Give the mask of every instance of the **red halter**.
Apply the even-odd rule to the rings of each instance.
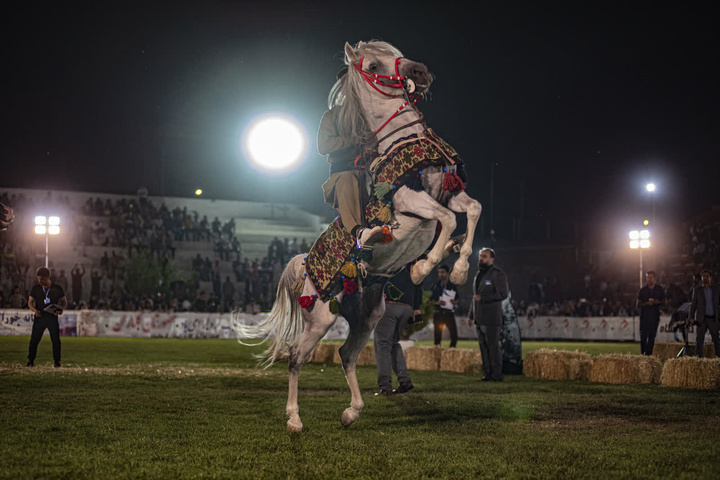
[[[406,101],[397,109],[395,113],[388,118],[374,133],[376,135],[412,101],[414,105],[421,98],[413,93],[409,98],[406,93],[406,83],[409,79],[405,76],[401,76],[399,72],[399,63],[405,57],[397,57],[395,60],[395,69],[396,75],[394,76],[375,74],[366,71],[362,69],[362,64],[365,57],[361,57],[358,63],[353,64],[354,68],[359,72],[370,86],[380,93],[391,98],[405,97]],[[375,85],[385,87],[401,89],[401,93],[395,94],[386,93]],[[385,79],[389,80],[393,83],[387,83],[382,80]]]

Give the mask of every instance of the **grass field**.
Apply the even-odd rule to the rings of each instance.
[[[545,381],[510,375],[504,383],[482,383],[477,376],[440,372],[411,372],[416,389],[403,396],[375,398],[375,367],[359,367],[359,378],[366,406],[359,420],[347,429],[340,426],[339,415],[349,403],[349,392],[339,365],[305,365],[301,377],[300,409],[305,428],[301,435],[285,433],[286,365],[281,362],[267,370],[257,370],[251,355],[261,349],[240,346],[233,340],[137,339],[122,338],[63,338],[63,368],[52,369],[49,338],[42,339],[35,368],[24,367],[28,337],[0,337],[0,478],[476,478],[718,478],[716,461],[720,436],[720,393],[650,386],[617,386],[581,382]],[[637,353],[637,344],[524,343],[524,352],[550,347],[601,353]]]

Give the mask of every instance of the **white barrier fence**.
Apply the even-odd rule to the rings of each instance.
[[[61,335],[68,336],[162,337],[183,338],[235,338],[236,334],[231,327],[231,315],[186,312],[170,313],[146,312],[66,311],[60,318]],[[541,316],[536,318],[518,317],[522,340],[532,340],[631,341],[639,341],[639,320],[635,317],[575,317]],[[32,326],[32,313],[28,310],[0,309],[0,335],[30,335]],[[674,332],[668,328],[670,316],[662,316],[656,342],[675,342]],[[334,340],[347,338],[348,323],[340,318],[324,338]],[[476,339],[475,327],[467,326],[465,317],[456,317],[459,338]],[[432,340],[434,327],[430,324],[410,337],[415,340]],[[239,314],[239,321],[246,324],[256,324],[264,315]],[[691,341],[695,340],[694,328],[690,327]],[[444,331],[444,339],[449,336]]]
[[[231,314],[217,314],[186,312],[173,313],[141,312],[67,311],[59,317],[61,336],[151,337],[192,338],[237,338],[231,327]],[[0,335],[30,335],[32,326],[33,313],[28,310],[6,310],[0,310]],[[345,338],[347,334],[347,322],[337,322],[325,338],[332,339]],[[265,314],[254,315],[246,314],[239,314],[238,319],[241,323],[252,325],[258,323]]]

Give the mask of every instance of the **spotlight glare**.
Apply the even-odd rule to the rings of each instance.
[[[252,163],[264,170],[274,172],[279,172],[287,170],[299,162],[305,154],[307,141],[300,125],[290,118],[282,116],[266,116],[256,121],[248,130],[244,139],[245,150]]]

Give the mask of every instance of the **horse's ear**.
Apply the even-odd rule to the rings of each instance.
[[[356,63],[359,59],[357,54],[352,46],[347,42],[346,43],[344,48],[345,54],[347,59],[350,64]]]

